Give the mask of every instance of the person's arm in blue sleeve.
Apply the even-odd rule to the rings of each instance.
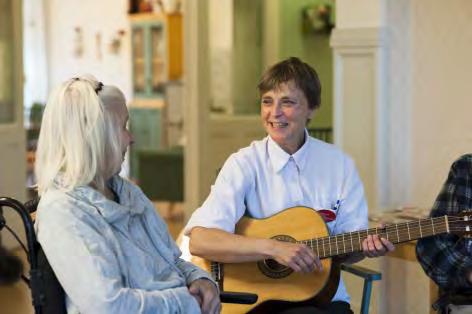
[[[146,220],[149,227],[157,234],[158,234],[164,245],[170,248],[173,254],[175,266],[180,270],[186,279],[187,287],[194,281],[198,279],[208,279],[216,284],[207,272],[195,265],[181,258],[181,251],[168,231],[167,225],[161,217],[157,215],[153,204],[143,194],[143,198],[146,203]]]
[[[163,244],[170,248],[173,254],[174,261],[174,265],[178,268],[185,278],[190,294],[197,300],[203,313],[218,313],[220,309],[219,289],[216,283],[207,272],[195,265],[182,259],[180,250],[171,236],[164,221],[157,215],[151,202],[146,197],[147,207],[146,219],[150,225],[163,241]]]
[[[63,207],[71,204],[54,204],[42,212],[38,220],[38,239],[58,279],[68,296],[81,312],[86,313],[200,313],[200,308],[196,298],[191,294],[186,286],[167,289],[150,291],[126,287],[123,283],[123,279],[118,266],[119,262],[106,240],[95,227],[75,218],[69,211],[59,210],[53,210],[54,206]]]

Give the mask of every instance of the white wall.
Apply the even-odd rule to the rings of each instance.
[[[465,0],[451,0],[445,8],[442,0],[400,0],[392,1],[374,0],[350,1],[342,0],[337,2],[337,30],[367,29],[376,24],[375,29],[384,30],[386,55],[382,65],[387,67],[382,78],[387,86],[383,101],[388,104],[388,131],[383,140],[388,142],[388,182],[378,182],[388,187],[389,195],[387,205],[394,207],[407,204],[423,207],[431,206],[447,174],[450,164],[460,155],[471,151],[472,145],[471,115],[469,78],[472,68],[472,2]],[[342,125],[352,127],[357,123],[355,119],[344,120]],[[359,143],[346,143],[350,146],[363,145],[363,139],[359,139]]]
[[[385,170],[389,172],[387,187],[388,201],[386,205],[390,208],[401,207],[409,204],[413,205],[412,201],[411,180],[412,176],[411,169],[411,149],[412,141],[411,134],[412,90],[414,90],[412,72],[412,36],[411,32],[412,24],[411,0],[406,0],[387,1],[386,18],[386,31],[388,39],[387,47],[386,74],[386,89],[385,100],[388,104],[388,114],[389,132],[384,140],[388,141],[389,155],[389,161]]]
[[[350,1],[340,0],[337,4],[337,29],[353,33],[371,28],[379,30],[385,42],[378,42],[385,50],[385,55],[376,66],[381,75],[378,82],[371,82],[358,95],[351,93],[355,99],[344,99],[338,104],[347,105],[361,101],[366,93],[372,93],[385,83],[385,91],[378,101],[382,109],[388,116],[386,134],[376,134],[382,142],[387,143],[387,155],[377,155],[377,163],[384,163],[387,174],[378,184],[388,190],[385,206],[394,207],[407,204],[426,208],[430,208],[446,177],[451,163],[462,154],[471,151],[472,143],[470,92],[470,74],[472,70],[472,2],[465,0],[450,0],[445,7],[443,0],[397,0],[393,1],[375,0]],[[383,278],[376,292],[379,296],[377,307],[371,312],[388,313],[406,312],[423,313],[430,311],[430,302],[428,293],[429,283],[417,261],[401,261],[387,257],[368,261],[370,267],[382,269]],[[341,89],[340,96],[360,85],[355,79],[363,77],[352,70],[347,78],[345,72],[338,72],[336,86]],[[362,149],[366,139],[350,137],[350,143],[341,143],[355,152],[356,161],[365,165],[364,160],[369,160],[371,151]],[[358,122],[355,115],[344,115],[340,128],[354,128]],[[363,47],[351,39],[347,40],[354,52]],[[381,121],[378,115],[371,126],[375,130]],[[371,67],[365,67],[362,71],[371,72]],[[369,173],[360,167],[361,175]],[[370,210],[375,211],[380,209],[371,206]],[[345,108],[337,108],[341,113]],[[361,130],[367,126],[357,126]],[[351,58],[352,54],[343,54]],[[339,87],[339,81],[345,85]]]
[[[117,85],[124,93],[127,99],[130,99],[132,90],[131,83],[131,60],[129,20],[127,16],[128,0],[83,0],[79,1],[67,0],[45,0],[46,6],[48,65],[48,74],[49,86],[53,87],[65,80],[78,74],[89,73],[94,75],[105,84]],[[84,49],[83,56],[79,58],[74,56],[75,28],[82,27]],[[109,44],[119,30],[124,30],[125,34],[121,41],[122,45],[120,53],[116,55],[109,53]],[[101,33],[101,44],[97,46],[96,39],[96,33]],[[98,49],[103,56],[100,60],[97,54]]]
[[[232,113],[233,109],[231,97],[232,65],[233,33],[233,0],[208,0],[209,36],[210,64],[210,100],[212,108],[222,110],[227,113]]]
[[[45,103],[47,99],[48,89],[48,84],[47,75],[48,71],[47,67],[46,40],[46,23],[44,11],[45,9],[45,0],[23,0],[23,60],[25,80],[24,83],[24,121],[26,126],[29,126],[29,118],[30,108],[34,102],[38,102]]]
[[[67,0],[43,0],[45,8],[46,36],[47,73],[41,78],[48,81],[48,92],[63,81],[75,76],[86,73],[94,76],[105,84],[114,85],[122,90],[128,102],[130,102],[132,95],[130,31],[128,16],[128,0],[83,0],[79,1]],[[118,54],[111,53],[109,47],[112,40],[121,29],[126,33],[121,38],[121,48]],[[83,53],[81,57],[74,56],[74,51],[77,39],[75,29],[79,26],[82,30],[83,46]],[[128,175],[128,159],[124,164],[122,175]],[[97,34],[100,34],[101,40],[97,42]]]
[[[344,29],[347,28],[351,28],[378,27],[384,24],[383,14],[384,2],[386,0],[336,0],[336,27]]]
[[[412,5],[412,83],[412,154],[412,203],[422,206],[430,207],[446,177],[450,164],[462,154],[472,151],[472,122],[471,82],[470,77],[472,70],[472,2],[467,0],[449,0],[446,7],[442,0],[413,0]]]

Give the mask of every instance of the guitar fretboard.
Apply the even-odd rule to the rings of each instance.
[[[320,258],[326,258],[344,254],[362,251],[362,242],[369,235],[378,235],[388,240],[394,244],[405,242],[444,233],[449,232],[448,221],[448,216],[430,218],[389,225],[383,228],[374,228],[319,238],[297,241],[303,243],[312,248]]]

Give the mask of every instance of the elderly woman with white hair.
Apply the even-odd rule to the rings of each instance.
[[[41,198],[38,208],[36,226],[38,239],[59,281],[64,288],[68,313],[218,313],[220,309],[218,290],[206,272],[180,258],[180,252],[169,234],[165,223],[156,213],[153,205],[138,187],[118,175],[128,146],[134,141],[127,127],[128,114],[123,93],[116,87],[102,84],[92,77],[85,76],[66,81],[53,91],[46,106],[38,143],[36,167],[38,191]]]

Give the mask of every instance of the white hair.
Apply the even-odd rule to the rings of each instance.
[[[59,85],[50,95],[44,113],[38,142],[37,155],[35,169],[39,196],[43,195],[58,179],[60,188],[70,190],[78,186],[91,185],[100,191],[104,191],[106,180],[113,175],[114,169],[121,164],[121,141],[119,125],[115,115],[108,109],[119,99],[125,98],[119,89],[113,86],[104,86],[92,76],[83,76],[69,80]]]

